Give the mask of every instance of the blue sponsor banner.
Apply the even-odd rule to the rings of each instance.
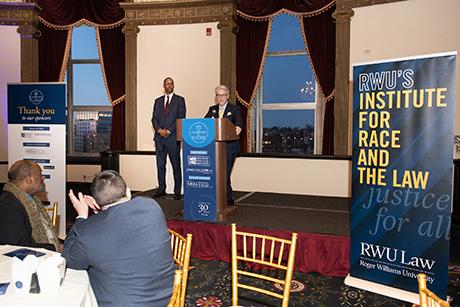
[[[66,169],[66,88],[64,83],[18,83],[16,84],[8,84],[8,157],[10,166],[16,161],[22,159],[30,160],[40,164],[46,183],[46,200],[52,203],[57,202],[65,205],[66,195],[65,187]],[[65,225],[65,206],[59,206],[58,216],[60,216],[59,235],[65,237],[66,230]]]
[[[65,84],[61,83],[52,84],[28,83],[22,84],[8,84],[8,124],[29,124],[33,123],[38,124],[66,124],[65,103],[66,91]],[[28,126],[23,128],[25,130],[49,130],[49,127],[38,127]]]
[[[352,187],[350,276],[413,292],[418,292],[416,274],[426,273],[428,288],[445,299],[447,293],[449,249],[452,197],[453,163],[453,127],[455,99],[455,54],[451,53],[367,64],[355,65],[353,71],[353,138]]]
[[[189,220],[216,221],[216,188],[215,167],[216,163],[215,158],[215,128],[214,119],[183,119],[182,124],[183,154],[184,186],[184,219]]]

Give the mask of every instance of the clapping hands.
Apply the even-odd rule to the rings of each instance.
[[[71,188],[68,194],[73,206],[77,212],[78,216],[86,218],[88,217],[88,212],[90,207],[94,212],[94,213],[98,213],[100,211],[100,207],[96,202],[93,197],[89,196],[90,195],[85,195],[80,192],[78,192],[78,199],[75,195],[72,189]]]

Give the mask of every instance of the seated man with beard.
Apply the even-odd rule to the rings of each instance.
[[[8,177],[9,181],[4,186],[2,195],[0,197],[0,244],[5,244],[35,247],[43,247],[52,250],[60,250],[60,244],[49,216],[43,204],[35,194],[45,191],[45,186],[40,166],[34,162],[27,160],[19,160],[12,165],[8,172]]]

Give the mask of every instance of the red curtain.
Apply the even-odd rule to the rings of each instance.
[[[124,17],[124,12],[118,4],[123,0],[37,0],[36,2],[42,9],[40,16],[49,24],[57,26],[69,26],[83,19],[95,24],[99,29],[101,47],[104,66],[105,76],[112,101],[122,100],[125,92],[125,57],[124,36],[121,30],[122,25],[118,24]],[[58,81],[65,50],[67,30],[60,30],[56,27],[52,28],[45,25],[39,25],[42,34],[39,40],[39,81]],[[112,121],[112,131],[111,140],[118,140],[111,145],[111,149],[124,149],[124,132],[125,128],[124,113],[124,102],[120,102],[113,108]]]
[[[57,31],[43,24],[39,24],[39,30],[42,34],[39,38],[39,82],[55,82],[60,81],[59,78],[64,56],[67,38],[68,31],[66,30]]]
[[[335,80],[335,40],[336,28],[332,15],[335,10],[335,4],[326,11],[321,14],[308,17],[303,17],[303,28],[308,45],[308,51],[320,86],[325,96],[328,100],[326,105],[324,118],[323,137],[323,154],[334,154],[333,142],[334,126],[334,111],[333,111]]]
[[[239,96],[245,103],[250,104],[254,89],[255,88],[262,60],[265,50],[269,21],[268,20],[257,22],[252,21],[239,17],[238,20],[238,25],[239,29],[237,35],[237,57],[236,55],[237,67],[236,71],[237,79],[237,91]]]
[[[323,134],[323,154],[333,154],[333,97],[335,77],[335,26],[332,16],[335,8],[334,1],[328,0],[240,0],[237,4],[240,15],[238,20],[239,30],[237,34],[237,93],[245,106],[252,103],[253,94],[256,87],[264,53],[269,21],[270,16],[283,9],[298,13],[311,14],[303,18],[303,25],[308,44],[309,51],[313,64],[315,72],[319,80],[320,85],[325,95],[329,100],[326,107]],[[243,147],[247,144],[246,139],[242,137]],[[245,129],[242,136],[247,136]],[[245,118],[247,123],[247,109]]]
[[[236,69],[237,81],[236,87],[240,106],[242,110],[243,124],[243,131],[240,136],[240,141],[242,152],[247,152],[247,130],[248,132],[247,122],[248,114],[247,105],[251,103],[252,96],[255,89],[265,50],[269,21],[253,22],[240,17],[238,21],[239,30],[237,36],[237,55],[236,57],[237,65]]]
[[[285,9],[293,12],[300,13],[304,13],[313,12],[321,9],[335,1],[327,0],[239,0],[238,3],[238,10],[248,15],[262,17],[274,14],[282,9]]]
[[[111,137],[110,141],[112,150],[124,150],[125,146],[125,133],[124,129],[125,125],[125,101],[123,101],[114,105],[113,104],[112,115],[112,124]]]
[[[66,26],[76,22],[84,18],[91,22],[103,25],[111,24],[120,21],[124,16],[124,12],[119,5],[119,2],[124,2],[121,0],[52,0],[36,0],[36,2],[42,9],[40,16],[48,22],[55,25]]]
[[[125,93],[125,37],[122,31],[122,25],[111,29],[99,29],[99,34],[107,84],[112,100],[115,104],[113,106],[112,113],[111,142],[110,146],[112,150],[125,150],[125,101],[124,97]]]
[[[345,277],[349,272],[349,238],[347,237],[319,234],[303,233],[298,233],[298,240],[295,257],[295,270],[303,272],[317,272],[323,275]],[[185,236],[188,233],[193,234],[193,240],[191,256],[204,260],[218,260],[230,262],[231,258],[231,230],[229,226],[221,224],[201,223],[183,221],[167,220],[168,228]],[[280,230],[268,230],[245,227],[238,227],[241,231],[245,231],[283,238],[289,240],[292,232]]]

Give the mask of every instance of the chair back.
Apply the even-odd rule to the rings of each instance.
[[[238,288],[246,289],[281,299],[282,302],[281,307],[287,307],[289,302],[290,289],[294,267],[295,254],[297,238],[297,233],[292,233],[291,240],[252,233],[237,231],[236,224],[232,224],[232,239],[231,243],[232,265],[232,305],[238,306]],[[238,268],[238,261],[242,261],[246,264],[253,264],[267,266],[284,272],[284,278],[275,278],[270,276],[252,272],[248,270]],[[283,289],[283,294],[239,282],[239,276],[245,276],[262,280],[281,285]]]
[[[174,280],[173,291],[171,296],[170,301],[167,306],[168,307],[179,307],[181,306],[180,302],[180,298],[182,281],[182,271],[180,270],[176,270],[174,276]]]
[[[52,207],[48,207],[46,208],[47,212],[51,215],[50,216],[53,226],[55,226],[56,228],[57,221],[58,203],[59,202],[54,202]]]
[[[187,234],[186,238],[176,232],[172,230],[168,230],[170,234],[171,238],[171,246],[174,260],[177,266],[181,267],[182,275],[182,281],[180,297],[180,307],[184,307],[185,303],[186,290],[188,277],[189,268],[191,251],[192,239],[192,234]]]
[[[448,307],[450,306],[448,302],[441,299],[435,294],[426,287],[426,275],[424,274],[418,274],[417,276],[419,289],[420,307]]]

